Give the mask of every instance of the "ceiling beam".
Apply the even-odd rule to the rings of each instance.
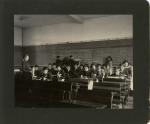
[[[77,15],[69,15],[69,17],[70,17],[75,21],[80,24],[82,24],[84,22],[83,19],[82,19]]]

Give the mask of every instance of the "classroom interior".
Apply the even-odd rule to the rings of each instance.
[[[74,14],[67,15],[14,15],[14,62],[15,96],[15,103],[16,107],[30,107],[28,108],[36,107],[77,108],[113,109],[133,109],[133,36],[133,19],[132,15],[105,15],[99,14],[95,15],[83,14],[78,15]],[[55,64],[56,72],[62,72],[58,77],[58,74],[44,77],[43,75],[49,72],[49,67],[53,69]],[[40,72],[40,76],[35,76],[35,70],[36,66]],[[28,66],[24,61],[28,55]],[[27,67],[31,69],[27,71],[23,69]],[[74,70],[75,66],[77,67],[78,71]],[[99,75],[97,68],[101,70]],[[79,69],[82,65],[84,70]],[[85,71],[87,68],[89,76]],[[129,76],[124,73],[131,73]],[[68,67],[72,72],[68,72]],[[94,72],[92,68],[96,68]],[[115,72],[119,69],[119,73]],[[128,70],[130,71],[123,71]]]

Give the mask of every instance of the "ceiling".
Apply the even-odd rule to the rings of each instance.
[[[14,18],[14,25],[17,26],[25,28],[36,26],[41,26],[50,25],[62,23],[77,23],[81,24],[84,23],[85,20],[96,18],[108,16],[110,15],[73,15],[69,14],[71,15],[15,15]]]

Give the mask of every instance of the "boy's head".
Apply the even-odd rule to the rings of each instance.
[[[88,65],[85,65],[84,68],[85,71],[88,71],[89,69]]]
[[[39,68],[39,66],[37,65],[35,65],[35,70],[38,70]]]
[[[48,69],[51,69],[52,68],[52,64],[50,62],[48,65]]]
[[[61,69],[61,67],[59,66],[57,66],[57,70],[60,71]]]
[[[67,70],[70,70],[71,69],[70,65],[68,65],[66,66]]]
[[[29,60],[29,55],[27,54],[25,54],[24,59],[26,62]]]
[[[123,63],[124,66],[127,67],[129,66],[129,62],[126,60],[124,60]]]
[[[43,73],[46,74],[48,74],[48,68],[46,67],[43,68]]]
[[[52,68],[55,69],[56,69],[56,63],[53,63]]]
[[[95,64],[91,64],[91,67],[94,71],[96,68]]]

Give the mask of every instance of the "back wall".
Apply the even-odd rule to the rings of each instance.
[[[118,65],[119,64],[125,59],[127,59],[132,65],[133,61],[133,40],[131,39],[116,39],[118,40],[99,41],[75,43],[62,44],[52,45],[31,46],[28,46],[24,47],[24,53],[28,53],[30,56],[30,60],[31,64],[46,65],[50,62],[52,63],[55,62],[56,58],[58,55],[62,58],[66,56],[68,56],[73,55],[75,59],[77,59],[83,62],[91,63],[93,62],[97,62],[102,64],[105,57],[110,56],[112,56],[114,63],[114,65]]]

